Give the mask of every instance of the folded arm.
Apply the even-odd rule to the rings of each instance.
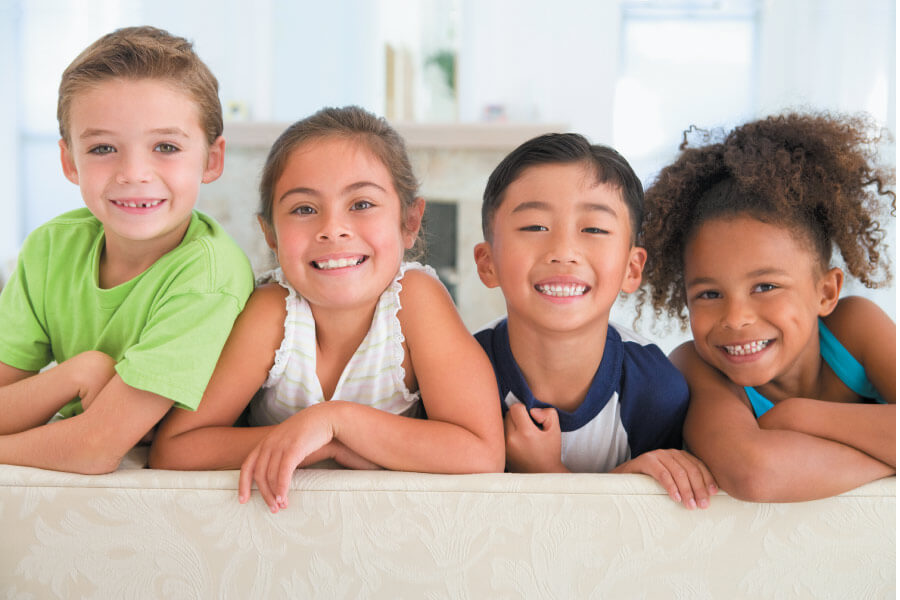
[[[115,362],[111,357],[99,351],[87,351],[40,373],[22,370],[0,363],[0,405],[2,409],[0,420],[0,436],[21,432],[45,424],[67,403],[75,398],[80,398],[86,408],[115,374]]]
[[[119,376],[114,375],[84,412],[76,416],[0,437],[0,463],[87,474],[107,473],[115,470],[123,457],[164,415],[172,405],[172,401],[159,395],[133,388],[124,383]]]
[[[813,436],[840,443],[862,451],[892,468],[896,467],[896,404],[885,405],[830,402],[806,398],[790,398],[781,401],[759,419],[759,427],[768,430],[786,430]]]
[[[408,347],[410,360],[428,416],[427,420],[404,417],[352,402],[328,402],[305,409],[283,422],[250,454],[242,467],[239,493],[242,501],[248,500],[251,482],[256,482],[267,504],[274,510],[285,507],[287,491],[293,471],[308,455],[335,440],[362,459],[389,469],[438,473],[464,473],[502,471],[504,463],[503,429],[496,385],[489,359],[462,323],[446,291],[433,279],[423,273],[411,272],[404,277],[401,298],[403,308],[398,314]]]
[[[873,480],[894,474],[894,468],[857,449],[836,441],[796,431],[761,428],[748,405],[741,398],[739,388],[701,360],[690,342],[673,351],[672,360],[686,376],[691,392],[691,402],[685,423],[684,437],[691,451],[707,465],[721,488],[734,497],[753,501],[770,502],[812,500],[841,493]]]

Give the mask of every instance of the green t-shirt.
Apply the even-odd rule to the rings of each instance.
[[[136,278],[108,290],[98,287],[99,262],[104,245],[103,225],[84,208],[63,214],[36,229],[26,239],[18,258],[17,268],[0,295],[0,362],[24,370],[37,371],[53,361],[62,362],[86,350],[100,350],[116,360],[116,371],[127,385],[169,398],[179,407],[196,410],[233,323],[253,288],[253,276],[247,257],[216,221],[195,210],[183,241]],[[66,415],[81,411],[77,400],[60,411]]]

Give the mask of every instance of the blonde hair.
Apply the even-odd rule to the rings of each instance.
[[[218,82],[207,66],[195,53],[191,42],[154,27],[142,26],[119,29],[98,39],[78,55],[63,73],[59,89],[57,113],[60,135],[66,143],[70,143],[70,110],[73,99],[77,94],[102,82],[113,79],[153,79],[168,82],[187,94],[197,103],[201,124],[210,145],[223,133],[223,119],[221,105],[218,95]]]

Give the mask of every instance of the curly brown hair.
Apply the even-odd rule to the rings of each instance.
[[[866,116],[790,113],[747,123],[724,135],[692,128],[684,132],[681,152],[674,163],[664,168],[646,192],[642,245],[649,255],[643,273],[644,283],[637,295],[637,321],[648,296],[657,319],[664,314],[679,321],[683,330],[688,322],[684,282],[684,248],[702,223],[712,218],[748,215],[770,224],[785,226],[809,241],[826,269],[830,264],[833,246],[840,250],[847,272],[871,289],[890,282],[890,260],[884,244],[885,232],[878,220],[883,208],[882,197],[891,197],[891,215],[895,215],[894,170],[877,166],[877,151],[883,135]],[[697,132],[704,146],[690,147],[689,137]]]

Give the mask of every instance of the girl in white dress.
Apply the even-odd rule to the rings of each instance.
[[[462,323],[450,297],[429,267],[403,261],[405,253],[416,245],[424,209],[401,137],[384,121],[356,107],[323,110],[287,129],[272,147],[262,174],[260,225],[280,265],[252,295],[234,327],[197,412],[174,410],[160,427],[150,456],[153,468],[200,469],[240,468],[239,500],[246,503],[254,481],[272,512],[286,507],[293,470],[329,458],[347,467],[450,473],[502,471],[504,463],[503,430],[493,372],[488,359]],[[232,427],[250,403],[250,427]]]

